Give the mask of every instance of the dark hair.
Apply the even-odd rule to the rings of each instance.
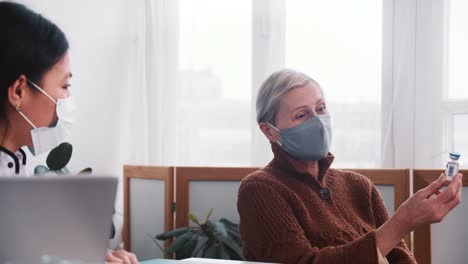
[[[0,109],[0,119],[5,119],[6,104],[8,99],[8,88],[23,74],[30,80],[36,83],[40,84],[43,76],[68,50],[69,44],[65,35],[56,24],[45,18],[41,15],[29,9],[25,5],[9,2],[0,2]]]

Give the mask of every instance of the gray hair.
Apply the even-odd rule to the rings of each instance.
[[[314,80],[302,72],[298,72],[290,69],[283,69],[272,74],[263,82],[257,96],[256,103],[257,123],[266,122],[274,125],[274,122],[279,109],[279,101],[282,95],[295,88],[305,86],[311,83],[316,84],[321,89],[319,84]]]

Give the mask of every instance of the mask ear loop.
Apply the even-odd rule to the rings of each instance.
[[[28,123],[29,124],[35,129],[37,129],[37,127],[31,122],[29,118],[28,119],[21,110],[20,106],[17,106],[16,109],[17,111]]]
[[[271,124],[269,123],[267,123],[268,125],[279,133],[280,131],[280,130]],[[274,142],[280,146],[282,146],[282,143],[278,140],[277,140]]]
[[[50,99],[50,100],[56,104],[57,104],[57,101],[54,99],[41,88],[37,85],[31,81],[29,80],[26,81],[37,89],[44,95]]]

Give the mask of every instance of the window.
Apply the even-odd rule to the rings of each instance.
[[[287,0],[286,5],[286,67],[302,71],[312,77],[322,85],[327,101],[333,124],[333,136],[332,151],[336,156],[335,167],[376,167],[380,166],[381,104],[382,77],[382,1],[368,0],[359,0],[351,1],[343,0],[321,1],[299,0]]]
[[[448,15],[449,20],[448,27],[448,58],[448,70],[447,68],[448,81],[445,92],[446,96],[444,96],[443,107],[446,114],[445,117],[449,123],[447,138],[444,142],[447,142],[442,160],[445,164],[448,158],[448,152],[454,151],[463,154],[459,161],[463,164],[468,165],[468,160],[465,155],[468,151],[468,78],[466,71],[468,68],[468,52],[466,48],[468,45],[468,37],[465,31],[468,24],[468,18],[466,14],[468,11],[468,2],[461,0],[452,0],[449,2]]]
[[[458,114],[453,116],[453,124],[454,128],[453,137],[453,150],[462,154],[460,161],[463,165],[468,165],[468,160],[466,156],[468,153],[468,114]],[[448,154],[446,158],[448,160]]]
[[[449,58],[449,70],[448,74],[449,78],[448,93],[448,98],[457,100],[462,99],[468,99],[468,76],[466,73],[466,69],[468,69],[468,51],[466,47],[468,47],[468,34],[466,34],[466,30],[468,23],[468,16],[466,15],[468,11],[468,2],[463,0],[450,0],[449,17],[449,52],[448,50]]]
[[[250,150],[251,132],[250,128],[252,83],[251,79],[252,13],[252,1],[244,0],[235,1],[227,0],[180,0],[179,5],[179,61],[180,87],[177,110],[177,163],[185,165],[222,166],[250,165]]]

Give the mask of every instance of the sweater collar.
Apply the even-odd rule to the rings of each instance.
[[[308,176],[309,177],[315,178],[308,170],[306,165],[302,162],[293,157],[276,144],[271,142],[272,150],[274,155],[273,159],[268,166],[281,169],[290,172],[294,175]],[[318,161],[319,169],[319,175],[318,179],[322,179],[331,166],[333,162],[334,158],[333,154],[328,153],[327,157],[322,159]]]

